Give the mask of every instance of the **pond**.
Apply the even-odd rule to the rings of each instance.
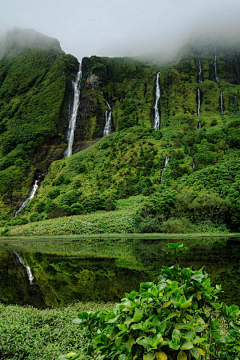
[[[160,238],[107,238],[81,238],[80,237],[38,238],[0,238],[0,301],[6,304],[32,305],[39,308],[64,306],[77,300],[82,301],[95,301],[99,302],[118,301],[123,297],[125,292],[139,289],[140,282],[156,280],[159,274],[162,265],[172,265],[166,258],[165,252],[161,249],[167,249],[166,243],[182,241],[189,248],[179,261],[181,266],[191,266],[195,269],[200,269],[203,265],[210,276],[213,284],[222,284],[224,292],[220,296],[223,300],[240,305],[240,237],[210,238],[205,237],[168,239]]]

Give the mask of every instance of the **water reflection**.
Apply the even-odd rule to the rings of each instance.
[[[125,292],[129,292],[135,289],[138,290],[140,282],[155,280],[162,265],[171,265],[162,250],[168,242],[174,242],[180,240],[168,239],[88,239],[71,238],[31,239],[5,239],[0,241],[0,301],[20,305],[29,304],[40,307],[51,306],[63,306],[76,300],[87,301],[117,301],[123,297]],[[190,248],[180,261],[181,266],[192,266],[197,269],[203,266],[210,275],[214,283],[222,284],[225,292],[220,296],[224,299],[240,305],[240,238],[219,239],[197,238],[196,240],[182,239],[183,243]],[[26,272],[16,258],[14,252],[19,253],[26,264],[31,270],[35,279],[31,287]]]

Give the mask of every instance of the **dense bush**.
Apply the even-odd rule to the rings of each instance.
[[[228,305],[217,302],[218,294],[221,290],[220,286],[213,287],[207,273],[202,269],[195,271],[191,268],[181,268],[178,263],[178,257],[185,249],[182,243],[168,244],[169,250],[173,252],[173,256],[176,260],[176,264],[170,267],[163,266],[157,283],[141,283],[139,292],[133,291],[125,296],[123,300],[112,309],[108,311],[86,312],[80,313],[74,322],[84,328],[85,344],[80,354],[69,353],[66,357],[62,355],[61,359],[112,359],[129,360],[138,358],[145,360],[173,360],[202,359],[202,357],[214,359],[238,360],[240,351],[240,311],[237,305]]]

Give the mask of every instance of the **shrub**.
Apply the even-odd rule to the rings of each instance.
[[[50,199],[55,199],[60,193],[60,192],[59,188],[55,187],[53,188],[49,191],[48,196]]]
[[[178,264],[178,255],[188,248],[183,248],[183,244],[181,242],[167,245],[176,260],[176,264],[170,267],[163,266],[157,283],[149,282],[140,284],[140,292],[133,291],[129,294],[125,294],[125,298],[112,309],[108,311],[86,312],[80,313],[74,322],[85,328],[85,346],[79,356],[73,353],[61,357],[61,359],[109,359],[130,360],[139,358],[145,360],[173,360],[202,359],[202,355],[206,359],[220,359],[239,360],[240,344],[240,312],[238,306],[234,305],[228,306],[224,303],[217,303],[217,295],[220,291],[221,286],[212,287],[207,273],[202,269],[195,271],[191,268],[180,268]]]

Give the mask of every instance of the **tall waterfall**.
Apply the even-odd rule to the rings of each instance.
[[[162,184],[163,176],[163,175],[166,170],[166,168],[169,162],[169,158],[167,155],[165,159],[164,167],[161,173],[160,184]]]
[[[198,83],[202,83],[203,81],[203,75],[202,68],[202,64],[200,59],[198,59],[197,63],[198,79]]]
[[[199,120],[198,125],[198,129],[201,129],[201,122]]]
[[[238,97],[234,96],[234,113],[236,116],[237,102],[237,98]]]
[[[201,103],[201,93],[199,88],[198,87],[197,98],[197,116],[200,117],[200,113]]]
[[[74,133],[76,126],[76,121],[80,100],[80,84],[82,73],[81,68],[81,64],[80,62],[79,69],[79,70],[77,74],[75,82],[73,82],[74,98],[73,104],[72,111],[69,123],[67,139],[68,141],[68,145],[64,155],[64,157],[70,157],[72,154],[72,149],[74,138]]]
[[[216,50],[215,52],[214,63],[215,77],[216,82],[220,81],[219,80],[218,76],[217,75],[217,59]]]
[[[30,285],[32,285],[34,279],[34,275],[33,277],[30,267],[28,267],[25,263],[23,259],[18,253],[14,251],[14,253],[16,256],[18,260],[21,264],[26,270],[28,278]]]
[[[112,110],[108,102],[107,103],[109,110],[108,112],[106,109],[105,116],[105,125],[103,135],[104,137],[112,133],[112,119],[111,114],[112,116]]]
[[[25,201],[21,204],[19,208],[15,213],[15,217],[17,217],[20,212],[25,208],[29,200],[30,200],[34,197],[36,192],[39,187],[39,180],[35,180],[34,184],[31,190],[30,194]]]
[[[160,72],[158,72],[156,78],[156,86],[155,99],[156,97],[154,109],[155,110],[154,125],[153,124],[154,129],[159,130],[160,128],[160,116],[159,112],[158,105],[160,98],[161,95],[159,81]]]
[[[221,116],[224,116],[224,108],[223,97],[223,93],[221,88],[220,90],[220,102]]]

